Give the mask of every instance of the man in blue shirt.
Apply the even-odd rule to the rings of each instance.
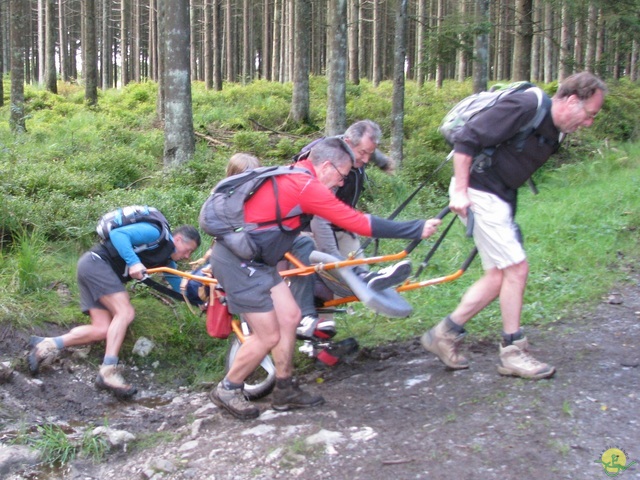
[[[140,222],[111,230],[109,238],[82,255],[78,262],[77,274],[82,312],[90,316],[91,324],[77,326],[64,335],[56,337],[31,337],[28,361],[31,373],[36,375],[41,364],[51,363],[61,348],[80,345],[106,340],[105,355],[96,380],[96,387],[112,392],[117,398],[128,399],[138,391],[136,387],[126,383],[117,368],[119,352],[129,326],[136,314],[124,284],[134,279],[143,280],[147,269],[163,266],[175,267],[175,261],[188,259],[201,243],[199,232],[194,227],[186,225],[171,232],[152,223]],[[174,291],[180,291],[180,277],[165,275]]]

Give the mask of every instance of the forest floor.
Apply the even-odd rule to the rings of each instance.
[[[86,349],[69,352],[33,380],[27,373],[25,360],[28,337],[3,329],[0,341],[2,357],[19,360],[0,388],[0,450],[9,448],[17,428],[25,429],[48,422],[79,430],[88,426],[103,425],[135,435],[136,444],[113,447],[101,464],[79,458],[60,468],[48,469],[38,465],[14,464],[0,473],[6,480],[41,479],[293,479],[455,479],[462,480],[555,479],[640,478],[640,440],[640,277],[636,274],[633,282],[620,285],[590,311],[578,311],[563,320],[526,331],[536,356],[558,368],[553,379],[534,381],[502,377],[496,372],[497,344],[467,338],[462,349],[472,362],[469,371],[448,372],[436,358],[422,349],[418,339],[360,351],[354,358],[331,369],[319,369],[301,378],[308,388],[321,393],[327,401],[322,407],[279,414],[270,409],[269,397],[257,402],[263,412],[258,419],[242,422],[217,408],[208,400],[206,388],[169,390],[154,383],[153,372],[140,369],[127,372],[127,377],[138,385],[140,391],[132,402],[121,402],[94,388],[95,369],[86,359]],[[625,454],[617,463],[628,469],[606,469],[600,462],[614,452]]]

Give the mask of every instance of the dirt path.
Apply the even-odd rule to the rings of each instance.
[[[15,469],[6,479],[218,479],[428,479],[563,479],[608,478],[603,467],[597,463],[605,452],[614,447],[626,453],[627,465],[640,458],[640,290],[637,278],[602,301],[594,311],[536,330],[527,330],[536,355],[558,367],[554,379],[535,382],[499,376],[496,371],[497,345],[467,340],[465,348],[473,363],[468,371],[450,372],[420,347],[418,340],[362,352],[351,363],[304,378],[328,400],[324,407],[275,415],[266,399],[260,403],[264,413],[255,421],[239,422],[210,404],[205,392],[161,391],[153,385],[148,371],[138,371],[139,382],[147,387],[137,401],[122,405],[92,386],[94,370],[79,358],[71,357],[47,370],[36,384],[18,371],[0,390],[0,448],[17,422],[34,424],[45,419],[72,425],[109,422],[109,426],[149,439],[165,435],[165,441],[146,449],[127,452],[121,447],[111,453],[106,464],[95,465],[86,460],[74,462],[67,468],[36,477],[34,468]],[[624,479],[640,478],[640,468],[636,464],[618,475]]]

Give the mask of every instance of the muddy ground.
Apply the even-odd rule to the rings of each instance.
[[[49,421],[68,426],[70,430],[107,423],[113,429],[125,430],[151,446],[114,446],[104,463],[96,464],[82,458],[61,469],[47,470],[40,466],[16,465],[5,476],[8,480],[27,479],[293,479],[482,479],[593,479],[610,477],[599,462],[606,450],[614,447],[626,453],[627,466],[640,457],[640,276],[631,281],[619,286],[591,310],[540,329],[528,328],[528,335],[536,356],[557,366],[557,373],[551,380],[533,381],[501,377],[496,371],[497,345],[468,338],[463,348],[472,361],[469,371],[450,372],[421,348],[418,340],[362,351],[348,362],[328,370],[318,370],[302,379],[307,385],[325,396],[326,405],[310,410],[277,414],[269,409],[269,398],[259,401],[263,413],[258,420],[240,422],[211,405],[205,391],[167,390],[154,384],[152,371],[127,372],[142,389],[134,402],[122,403],[93,388],[95,369],[88,364],[81,349],[65,356],[32,381],[23,361],[0,388],[0,448],[9,444],[17,429]],[[24,358],[27,337],[17,339],[5,329],[0,344],[3,360],[12,355]],[[640,467],[635,465],[618,474],[622,478],[640,478]]]

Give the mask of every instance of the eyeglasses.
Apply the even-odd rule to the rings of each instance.
[[[580,104],[584,112],[587,116],[587,118],[592,120],[595,119],[596,116],[598,112],[591,112],[586,109],[584,101],[582,101],[581,99]]]
[[[336,172],[340,175],[342,182],[345,182],[348,177],[348,173],[347,175],[342,174],[338,168],[337,169],[336,165],[331,162],[328,163],[334,168]]]

